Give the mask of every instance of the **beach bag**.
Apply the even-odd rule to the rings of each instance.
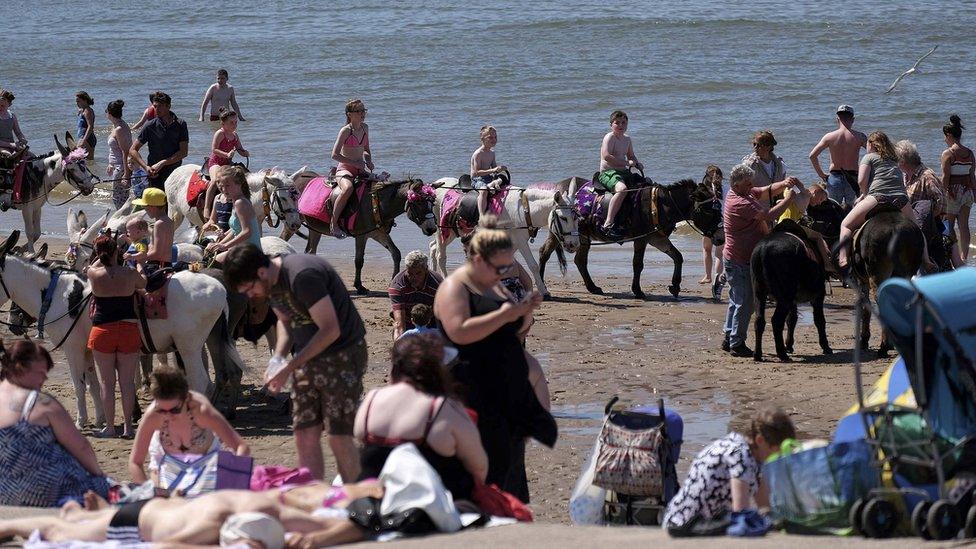
[[[532,522],[534,517],[530,508],[513,495],[503,490],[494,484],[476,484],[472,493],[472,499],[481,509],[485,513],[493,516],[508,517],[514,518],[521,522]]]
[[[575,525],[603,525],[603,507],[606,496],[607,490],[593,484],[596,463],[596,459],[599,448],[599,441],[594,446],[570,497],[569,508],[570,519]]]
[[[331,212],[327,205],[327,201],[333,188],[325,177],[318,177],[308,182],[299,199],[296,205],[300,214],[316,219],[325,223],[329,223],[332,217]]]
[[[254,464],[253,458],[249,456],[239,456],[227,451],[218,451],[217,463],[216,489],[221,490],[228,489],[249,490]]]
[[[389,455],[378,477],[384,487],[384,494],[380,508],[380,514],[384,517],[401,514],[415,509],[423,511],[440,532],[456,532],[463,527],[451,494],[444,486],[438,474],[429,464],[413,443],[407,443],[396,447]]]
[[[169,454],[165,454],[159,468],[159,477],[160,487],[168,490],[171,494],[178,491],[183,497],[190,498],[214,491],[216,487],[216,481],[218,452],[215,451],[201,456],[186,456],[180,457]]]
[[[630,429],[616,424],[607,418],[599,436],[593,484],[620,494],[634,496],[644,496],[661,495],[663,491],[663,472],[660,460],[660,448],[664,439],[660,426],[644,429]]]

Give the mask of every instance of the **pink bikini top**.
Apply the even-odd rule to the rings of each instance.
[[[349,147],[364,147],[368,146],[369,142],[368,136],[368,132],[364,132],[364,133],[361,139],[357,140],[351,128],[349,136],[343,141],[343,145]]]

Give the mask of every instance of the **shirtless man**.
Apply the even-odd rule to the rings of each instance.
[[[636,167],[642,170],[644,166],[636,159],[630,137],[626,134],[629,120],[625,112],[617,110],[612,113],[610,119],[611,131],[607,133],[603,139],[600,152],[600,170],[597,182],[613,194],[609,204],[607,216],[602,227],[603,231],[612,239],[623,238],[623,232],[615,223],[616,217],[623,204],[628,189],[627,184],[630,167]]]
[[[340,526],[347,536],[357,533],[357,529],[349,520],[317,518],[303,511],[283,505],[277,501],[278,491],[257,492],[238,490],[219,490],[189,500],[180,497],[158,498],[93,510],[85,509],[73,502],[62,507],[60,516],[24,517],[0,521],[0,536],[18,536],[25,539],[36,529],[45,541],[118,541],[121,546],[142,542],[165,542],[208,546],[246,540],[259,541],[267,546],[280,547],[284,544],[284,532],[313,533]],[[221,528],[227,522],[240,522],[243,513],[263,513],[265,539],[247,538],[243,532],[248,528]],[[236,530],[241,537],[227,540],[227,530]],[[277,530],[278,539],[267,539],[268,530]]]
[[[481,128],[480,137],[482,144],[472,155],[470,162],[470,175],[473,188],[479,191],[478,200],[479,215],[484,215],[487,211],[489,195],[489,186],[497,174],[507,171],[506,166],[497,166],[494,149],[497,143],[497,131],[492,125],[486,125]],[[496,192],[499,189],[491,189]]]
[[[829,197],[849,210],[853,206],[859,191],[857,184],[859,161],[859,150],[866,147],[867,138],[865,134],[852,129],[854,118],[854,109],[849,105],[840,105],[837,110],[838,129],[826,134],[809,154],[809,158],[819,177],[827,183],[827,192]],[[819,154],[825,149],[829,149],[830,157],[829,175],[823,171],[819,161]]]
[[[232,110],[237,113],[238,120],[245,121],[237,102],[234,87],[226,83],[229,77],[227,69],[219,69],[216,74],[217,81],[209,87],[203,99],[200,110],[199,121],[203,121],[208,102],[211,106],[211,111],[209,119],[211,122],[218,121],[220,113],[224,110]]]
[[[138,252],[134,254],[125,254],[124,259],[144,264],[148,274],[161,268],[171,266],[173,259],[173,244],[175,229],[173,222],[168,216],[166,212],[167,199],[164,191],[151,187],[144,190],[141,198],[132,201],[132,205],[143,206],[146,212],[153,221],[151,241],[146,252]]]

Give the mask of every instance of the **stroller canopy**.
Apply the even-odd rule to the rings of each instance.
[[[907,378],[919,407],[927,410],[934,432],[953,441],[969,435],[976,435],[976,268],[963,268],[952,272],[923,277],[913,280],[898,278],[890,279],[879,287],[877,297],[880,320],[905,363]],[[921,354],[916,346],[916,338],[921,338]]]

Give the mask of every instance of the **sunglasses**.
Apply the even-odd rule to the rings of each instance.
[[[499,276],[505,276],[511,273],[516,269],[516,264],[512,263],[505,265],[499,266],[492,263],[486,260],[487,264],[494,269],[495,273]]]
[[[157,408],[156,411],[160,413],[165,414],[175,415],[181,413],[184,405],[185,401],[181,401],[177,406],[168,409],[162,408]]]
[[[368,109],[363,109],[359,110],[352,110],[346,112],[348,113],[361,113],[365,114],[366,113]]]

